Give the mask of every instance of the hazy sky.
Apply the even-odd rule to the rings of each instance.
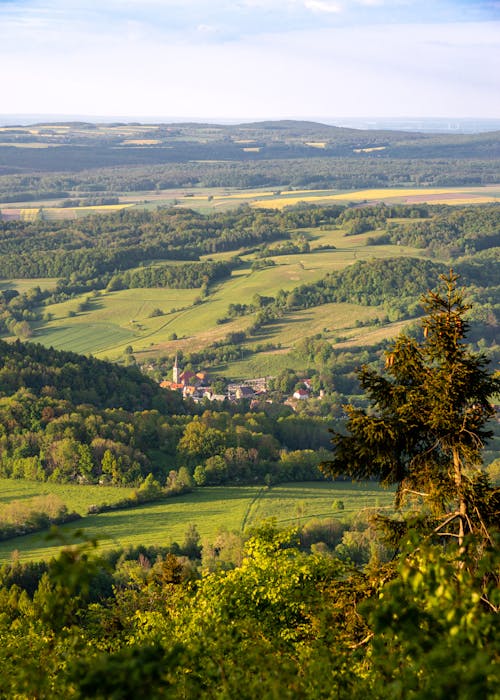
[[[500,117],[500,0],[40,0],[0,0],[0,113],[182,117],[202,119],[233,118],[403,117]]]

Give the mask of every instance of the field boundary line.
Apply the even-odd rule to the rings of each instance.
[[[243,532],[246,526],[251,511],[256,503],[260,498],[263,494],[264,490],[264,487],[261,487],[257,493],[252,499],[248,505],[246,510],[243,516],[240,527],[240,531]]]

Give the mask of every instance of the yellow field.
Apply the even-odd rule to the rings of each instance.
[[[86,211],[90,210],[103,211],[103,212],[117,210],[134,206],[134,204],[130,203],[118,203],[120,204],[108,205],[99,205],[80,207],[74,209]]]
[[[308,203],[338,199],[338,195],[319,195],[315,196],[298,196],[278,197],[271,199],[263,200],[259,200],[252,202],[252,207],[282,209],[288,206],[292,206],[301,202],[306,202]]]
[[[333,196],[338,199],[343,199],[351,201],[360,201],[385,198],[390,197],[406,197],[444,195],[454,195],[458,193],[470,194],[476,191],[480,192],[482,188],[474,188],[476,189],[467,188],[404,188],[398,189],[394,188],[386,189],[370,189],[335,195]]]
[[[306,144],[305,145],[316,148],[320,148],[322,149],[326,148],[327,143],[325,142],[306,142]]]
[[[28,143],[14,142],[1,142],[0,147],[8,147],[23,148],[40,149],[44,149],[50,147],[56,146],[60,146],[62,144],[58,144],[35,142]]]
[[[58,218],[58,216],[64,218],[73,218],[77,215],[93,212],[107,213],[135,206],[135,203],[118,203],[120,204],[108,205],[99,205],[76,207],[43,207],[43,214],[49,218]]]
[[[20,209],[20,219],[23,221],[32,221],[36,220],[39,214],[39,208],[29,208],[25,209]]]
[[[162,142],[158,139],[127,139],[122,142],[122,144],[127,145],[155,145],[160,143]]]
[[[496,202],[500,201],[500,186],[495,186],[468,188],[403,188],[369,189],[331,194],[315,195],[307,196],[307,190],[302,198],[297,191],[292,194],[296,196],[281,196],[251,203],[255,207],[269,207],[280,209],[303,201],[308,202],[328,202],[332,201],[345,202],[375,202],[380,201],[421,202],[445,204],[479,204]]]

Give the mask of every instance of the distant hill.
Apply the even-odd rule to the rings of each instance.
[[[278,120],[233,125],[188,123],[152,124],[94,124],[83,122],[55,122],[28,127],[2,127],[0,133],[0,174],[40,172],[63,172],[110,167],[151,166],[173,163],[228,161],[249,163],[253,161],[291,159],[309,160],[326,157],[336,160],[355,156],[359,159],[414,159],[431,158],[494,160],[500,158],[500,132],[496,131],[479,134],[428,134],[403,131],[353,129],[308,121]]]

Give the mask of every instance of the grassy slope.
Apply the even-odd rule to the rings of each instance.
[[[6,504],[14,500],[22,500],[29,499],[35,496],[43,496],[49,494],[53,494],[59,497],[68,507],[71,511],[75,511],[82,515],[86,514],[89,506],[106,502],[114,502],[122,499],[132,494],[134,488],[118,488],[109,486],[87,485],[83,486],[75,484],[44,483],[25,480],[0,478],[0,504]]]
[[[129,345],[143,358],[177,350],[201,349],[208,344],[224,337],[228,332],[246,328],[251,322],[251,317],[239,318],[227,324],[217,325],[217,320],[225,316],[230,302],[250,303],[255,294],[274,295],[282,288],[288,290],[302,284],[318,280],[328,272],[341,269],[360,260],[409,255],[421,255],[421,251],[400,246],[367,246],[367,239],[376,232],[347,237],[342,230],[333,229],[328,231],[309,230],[312,252],[305,254],[274,256],[275,266],[256,271],[251,270],[252,255],[244,257],[244,266],[234,271],[231,278],[213,287],[208,298],[198,305],[193,303],[200,290],[168,289],[138,289],[107,293],[92,299],[90,309],[73,317],[68,316],[87,295],[48,307],[44,310],[53,314],[53,320],[38,325],[33,339],[48,346],[115,359],[123,355],[124,349]],[[354,335],[362,341],[363,334],[353,326],[357,319],[365,321],[381,314],[381,309],[342,304],[330,305],[287,316],[285,320],[270,327],[250,345],[264,340],[290,347],[296,338],[329,329],[329,338],[334,341]],[[165,316],[148,318],[155,307],[164,310]],[[315,247],[332,244],[334,250],[314,252]],[[174,332],[179,339],[174,342],[169,338]],[[391,329],[387,328],[387,335],[391,335]]]
[[[213,487],[200,489],[191,494],[131,509],[89,516],[80,521],[63,526],[61,530],[67,535],[83,527],[87,535],[97,537],[102,547],[107,549],[119,546],[146,544],[151,545],[167,545],[174,541],[182,542],[188,525],[194,523],[203,538],[213,539],[220,529],[241,531],[269,518],[275,518],[280,526],[293,526],[312,517],[336,517],[348,518],[367,507],[390,507],[394,494],[383,490],[375,484],[362,484],[319,482],[316,483],[284,484],[268,490],[257,486],[235,487]],[[0,484],[10,486],[10,490],[4,501],[35,494],[46,489],[59,494],[70,508],[78,509],[77,504],[100,502],[95,492],[102,487],[53,485],[1,480]],[[0,543],[0,560],[8,560],[14,550],[22,560],[47,558],[55,554],[57,547],[52,541],[47,541],[44,532]],[[345,511],[335,511],[332,506],[334,500],[343,500]],[[123,489],[112,489],[120,498],[125,495]],[[103,500],[112,500],[107,493]]]

